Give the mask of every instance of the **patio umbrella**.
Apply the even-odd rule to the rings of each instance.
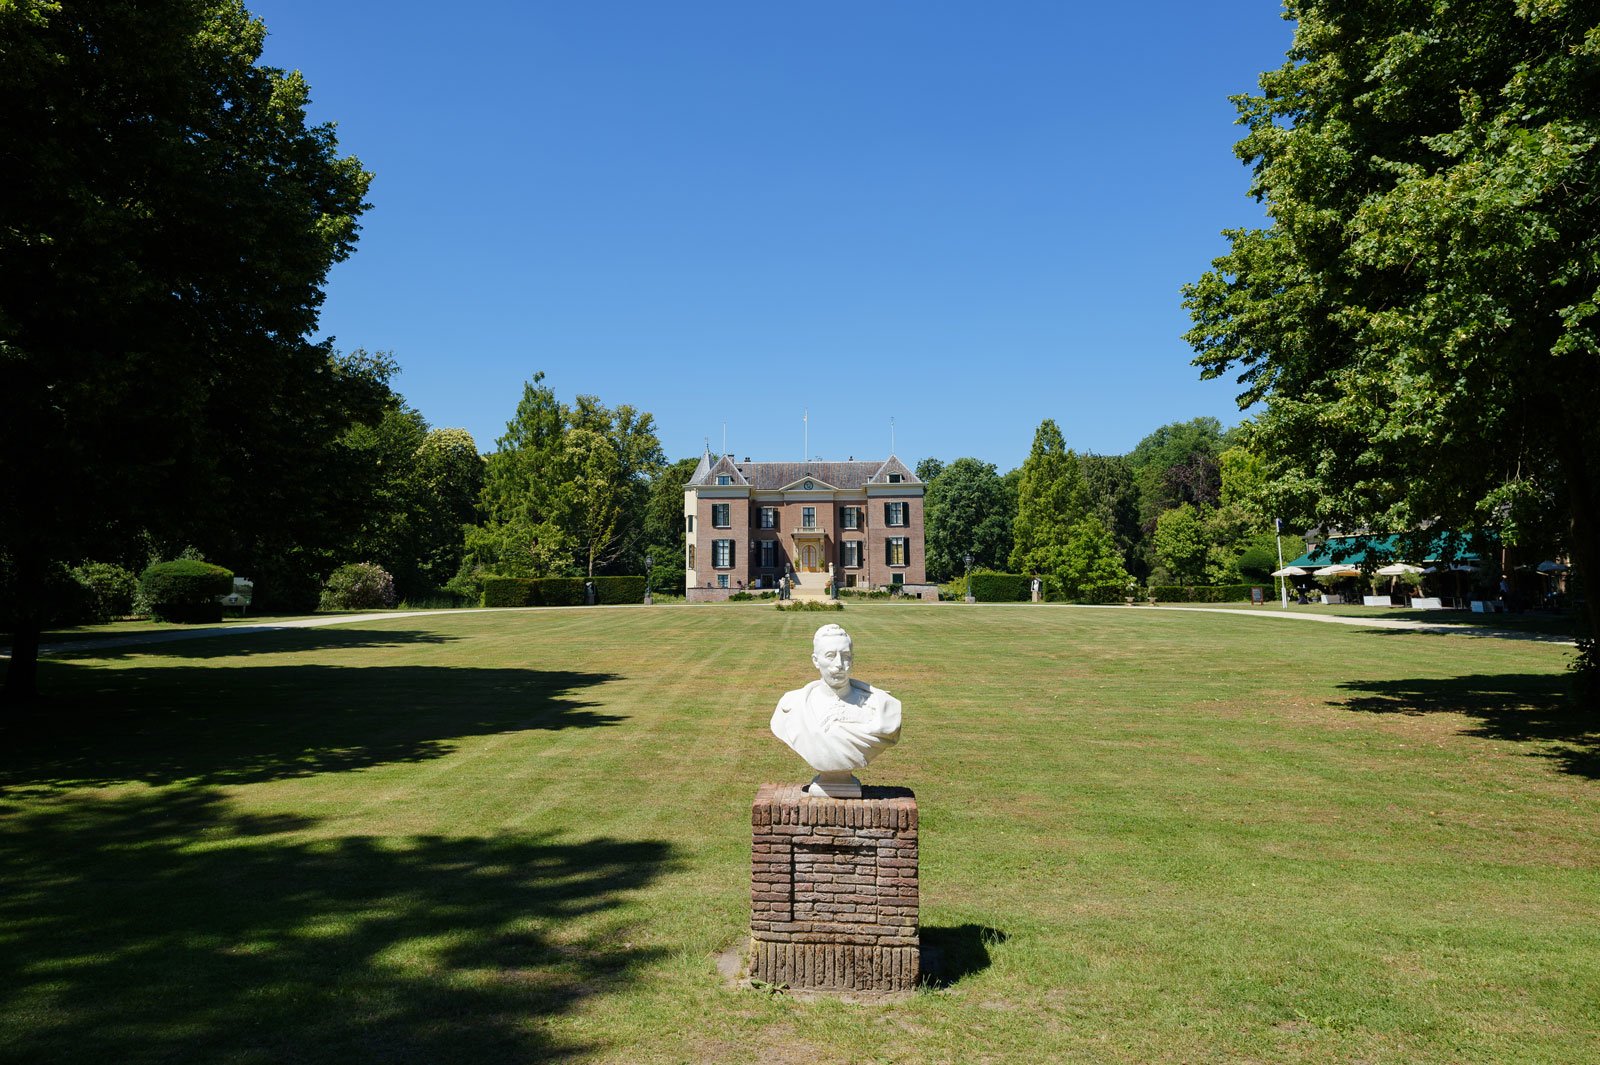
[[[1270,575],[1275,578],[1300,576],[1307,575],[1309,571],[1303,568],[1295,566],[1288,566],[1272,572]]]
[[[1568,568],[1566,565],[1553,561],[1541,562],[1536,568],[1540,573],[1551,574],[1567,572]]]
[[[1359,576],[1361,572],[1358,568],[1344,564],[1335,564],[1316,570],[1313,574],[1319,578],[1335,578]]]
[[[1379,576],[1399,576],[1411,574],[1417,574],[1423,572],[1422,567],[1402,562],[1397,562],[1376,570],[1375,574]]]

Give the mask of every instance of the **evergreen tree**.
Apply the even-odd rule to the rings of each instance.
[[[1009,557],[1009,568],[1018,573],[1040,573],[1049,571],[1052,550],[1066,546],[1071,526],[1084,516],[1089,507],[1088,490],[1079,458],[1066,447],[1062,434],[1054,421],[1046,418],[1038,427],[1028,457],[1021,468],[1018,484],[1017,510],[1013,528],[1013,544]]]

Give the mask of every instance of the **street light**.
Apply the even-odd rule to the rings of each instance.
[[[1282,531],[1282,518],[1274,518],[1277,547],[1278,562],[1280,573],[1284,568],[1281,533]],[[1287,589],[1287,575],[1280,576],[1281,609],[1287,610],[1288,606]]]
[[[968,551],[964,556],[964,560],[966,575],[966,587],[965,602],[974,603],[975,599],[970,583],[971,569],[973,561],[973,555]]]
[[[644,605],[653,605],[652,592],[652,575],[653,560],[651,555],[647,553],[644,560],[647,576],[647,588],[644,600]]]

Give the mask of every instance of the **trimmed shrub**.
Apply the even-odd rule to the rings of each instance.
[[[83,589],[82,607],[92,621],[108,621],[133,613],[134,601],[140,590],[139,579],[130,571],[116,564],[92,562],[71,570],[72,576]]]
[[[1208,586],[1151,585],[1148,590],[1151,598],[1163,602],[1224,603],[1250,600],[1252,587],[1267,587],[1263,583]]]
[[[213,622],[221,620],[223,610],[218,598],[232,593],[232,572],[220,566],[194,560],[179,560],[153,564],[140,575],[141,593],[149,603],[152,613],[161,620],[183,623]]]
[[[982,571],[972,573],[970,581],[972,594],[978,602],[1016,602],[1029,600],[1031,577],[1024,575]]]
[[[580,606],[585,604],[585,578],[571,577],[547,577],[533,580],[532,597],[529,605],[542,606]]]
[[[319,604],[321,610],[354,610],[391,608],[396,604],[397,598],[392,575],[375,563],[348,563],[336,569],[323,586]]]
[[[481,603],[485,607],[523,607],[531,604],[533,580],[526,578],[486,575],[481,579],[482,591]]]
[[[646,589],[646,579],[642,576],[603,576],[594,578],[597,588],[598,602],[603,605],[614,605],[642,603]]]
[[[780,611],[797,611],[804,612],[827,611],[839,611],[845,608],[843,602],[833,601],[801,600],[792,600],[790,601],[781,601],[775,604],[776,609]]]

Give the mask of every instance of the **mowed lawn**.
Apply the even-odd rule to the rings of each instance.
[[[1160,610],[859,603],[840,615],[776,613],[769,604],[463,613],[166,644],[50,659],[42,671],[52,716],[0,732],[0,1060],[11,1062],[1055,1062],[1593,1062],[1600,1059],[1600,719],[1573,717],[1561,705],[1566,649],[1545,644]],[[905,736],[862,777],[915,788],[921,810],[923,936],[945,959],[937,978],[907,1001],[866,1006],[727,986],[713,959],[746,934],[750,802],[760,782],[810,776],[767,728],[778,695],[809,680],[810,632],[837,619],[856,636],[856,673],[903,699]]]

